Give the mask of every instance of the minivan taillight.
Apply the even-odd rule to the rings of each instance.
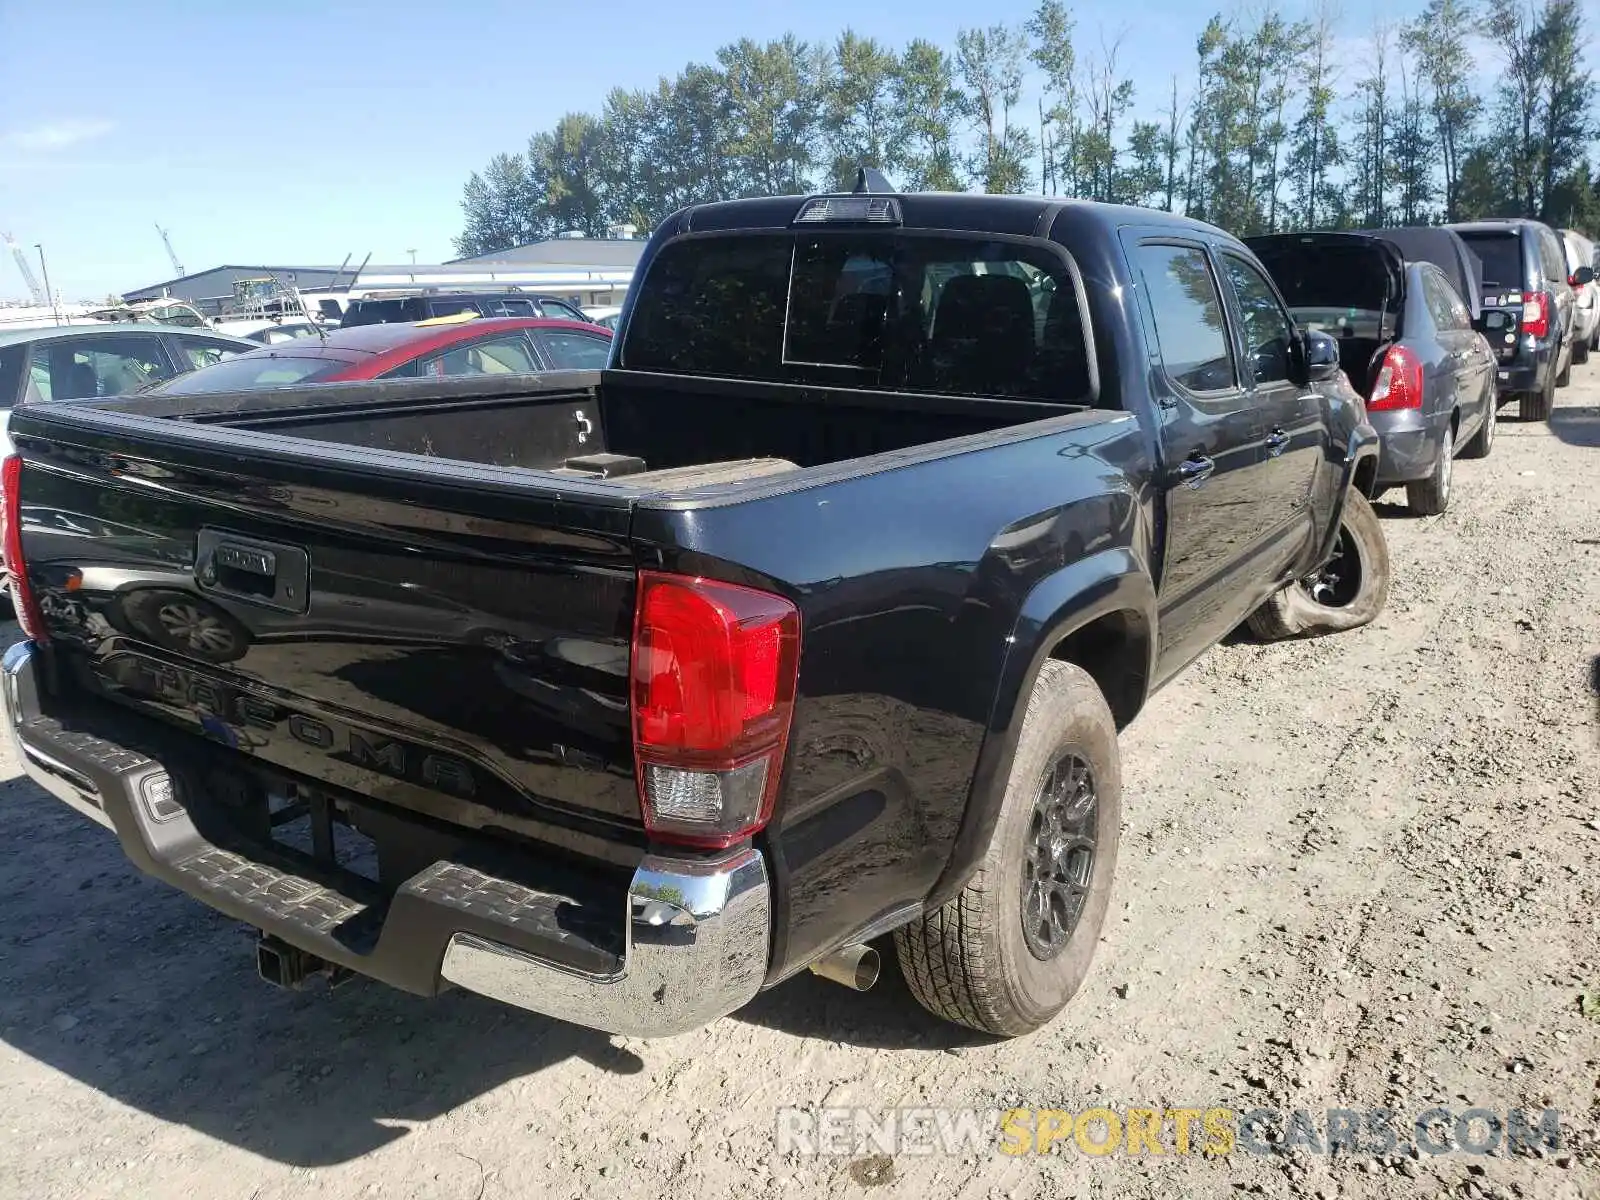
[[[1533,292],[1525,295],[1522,313],[1522,332],[1541,338],[1548,336],[1550,329],[1550,319],[1553,306],[1553,296],[1547,292]]]
[[[1423,369],[1420,361],[1414,353],[1399,345],[1395,345],[1388,348],[1366,407],[1370,411],[1378,411],[1420,408],[1422,404],[1423,382]]]
[[[0,465],[0,549],[9,578],[9,586],[17,619],[24,633],[36,643],[48,640],[45,624],[28,580],[21,544],[20,491],[23,461],[20,455],[11,454]]]
[[[696,577],[640,571],[632,646],[631,707],[637,780],[645,826],[654,838],[720,849],[760,831],[771,817],[792,718],[798,668],[800,624],[797,607],[782,596]]]

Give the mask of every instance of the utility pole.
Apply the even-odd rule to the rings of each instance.
[[[55,324],[59,325],[61,321],[55,295],[50,284],[44,251],[41,244],[36,243],[34,247],[38,253],[41,269],[44,279],[44,286],[52,312]]]

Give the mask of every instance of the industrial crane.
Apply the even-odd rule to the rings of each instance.
[[[34,303],[41,306],[48,304],[50,300],[36,278],[21,248],[9,233],[0,234],[0,238],[12,254],[28,288]]]
[[[173,248],[168,235],[168,231],[156,223],[156,229],[162,240],[176,276],[181,277],[186,274]]]

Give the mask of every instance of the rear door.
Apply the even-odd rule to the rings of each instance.
[[[1273,540],[1271,559],[1273,571],[1284,570],[1304,551],[1310,532],[1312,491],[1326,451],[1326,425],[1323,402],[1315,391],[1294,381],[1293,352],[1297,329],[1277,292],[1258,266],[1232,250],[1221,249],[1219,257],[1231,294],[1244,387],[1262,422],[1263,467],[1260,473],[1261,501],[1268,506]]]
[[[1256,556],[1270,532],[1269,512],[1257,495],[1261,482],[1261,430],[1253,404],[1240,381],[1215,265],[1202,243],[1158,234],[1140,238],[1134,230],[1123,233],[1152,355],[1150,378],[1162,415],[1162,483],[1166,500],[1166,538],[1159,588],[1160,616],[1159,679],[1168,677],[1235,625],[1258,599],[1242,581],[1264,574]]]

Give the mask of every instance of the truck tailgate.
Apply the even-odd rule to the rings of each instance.
[[[20,491],[24,554],[63,680],[294,773],[459,826],[503,828],[542,838],[559,829],[599,842],[642,844],[626,693],[635,574],[629,543],[630,499],[614,490],[504,469],[86,409],[20,412],[11,428],[25,460]]]

